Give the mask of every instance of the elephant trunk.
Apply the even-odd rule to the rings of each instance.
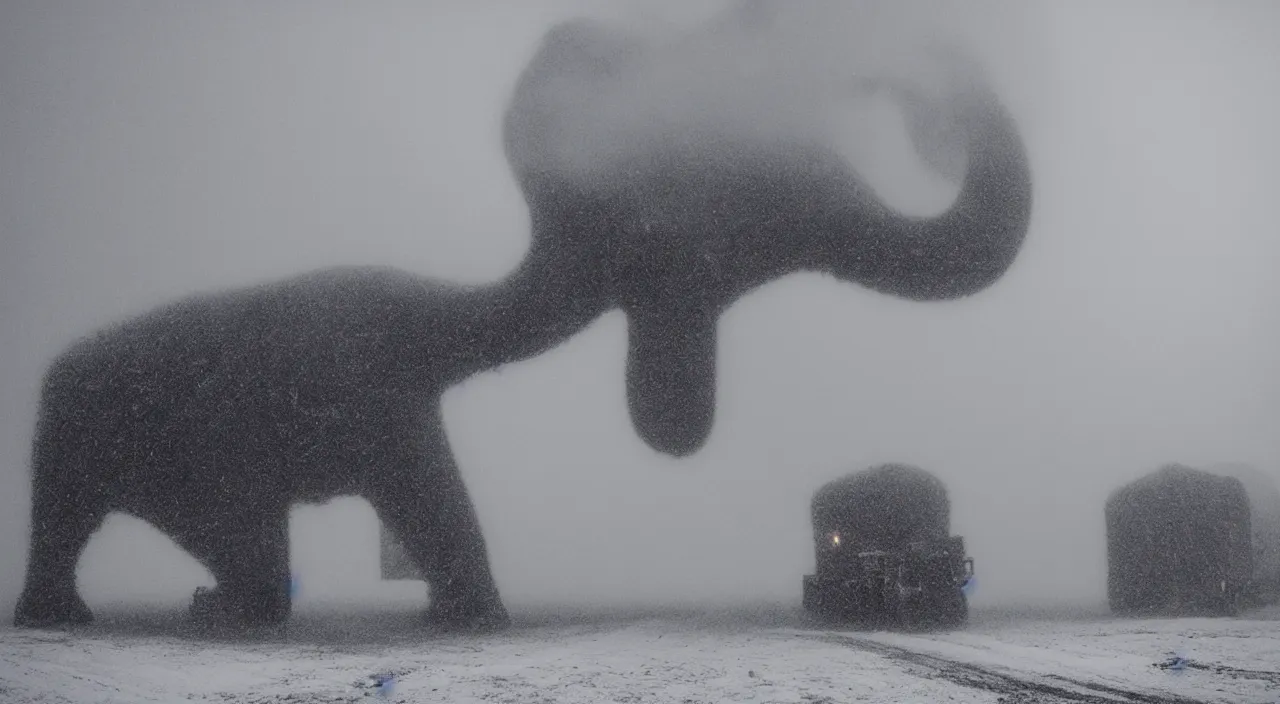
[[[1003,276],[1016,258],[1029,227],[1032,208],[1032,177],[1028,160],[1016,123],[995,94],[984,84],[978,84],[963,96],[958,114],[968,128],[968,166],[957,200],[947,212],[934,218],[909,217],[896,212],[872,198],[870,203],[850,198],[848,192],[830,194],[833,205],[818,210],[827,212],[828,221],[810,254],[812,267],[881,292],[920,301],[960,298],[981,291]]]
[[[529,196],[533,234],[532,245],[525,258],[511,274],[498,283],[473,290],[467,294],[470,300],[465,321],[474,344],[477,371],[531,358],[559,345],[585,328],[613,306],[600,273],[603,266],[601,232],[603,218],[587,199],[538,188]]]

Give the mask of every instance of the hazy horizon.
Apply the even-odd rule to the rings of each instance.
[[[632,430],[624,398],[625,320],[616,310],[544,356],[481,375],[447,392],[444,406],[450,441],[479,512],[499,586],[508,602],[799,599],[801,575],[813,569],[807,506],[821,482],[883,462],[916,463],[950,486],[954,533],[965,536],[979,573],[975,604],[1102,600],[1105,590],[1102,506],[1112,489],[1163,464],[1250,463],[1277,475],[1280,419],[1277,210],[1280,181],[1280,6],[1263,1],[1212,2],[983,3],[966,19],[956,3],[924,3],[975,42],[1023,131],[1036,179],[1033,223],[1023,252],[1003,280],[972,298],[943,304],[900,301],[809,273],[780,279],[742,299],[721,319],[717,423],[704,449],[680,461],[653,453]],[[500,119],[514,81],[549,25],[582,14],[636,22],[699,21],[727,2],[681,2],[401,3],[22,0],[0,5],[0,513],[0,621],[8,622],[25,573],[29,510],[30,440],[41,373],[54,354],[80,335],[179,296],[281,277],[332,264],[386,264],[458,282],[497,281],[518,263],[528,244],[528,215],[502,153]],[[181,599],[209,578],[194,561],[140,521],[113,516],[81,560],[80,582],[90,606],[120,595]],[[372,510],[358,499],[294,510],[293,566],[316,594],[357,597],[375,592],[377,549]],[[889,201],[928,210],[944,192],[918,165],[870,174]],[[789,43],[788,71],[830,62],[842,26],[832,21],[811,43]],[[901,160],[878,135],[848,134],[850,158]],[[752,82],[724,67],[726,97]],[[865,50],[880,33],[849,29],[850,43]]]

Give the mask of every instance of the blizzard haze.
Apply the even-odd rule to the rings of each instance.
[[[830,2],[787,14],[764,35],[719,33],[705,46],[677,45],[628,89],[601,102],[626,122],[584,121],[586,147],[617,149],[612,130],[645,131],[653,114],[715,121],[734,114],[745,129],[829,129],[849,119],[839,144],[890,202],[912,210],[944,208],[948,185],[925,164],[948,164],[945,139],[920,160],[886,108],[833,98],[828,112],[799,110],[793,100],[833,96],[840,65],[923,76],[898,44],[929,39],[943,26],[970,43],[1022,127],[1036,180],[1033,222],[1023,252],[1002,281],[972,298],[938,305],[894,300],[814,274],[782,278],[739,301],[721,320],[717,421],[705,449],[680,461],[653,453],[631,430],[624,393],[625,319],[615,311],[549,354],[473,378],[444,397],[449,436],[480,515],[500,589],[509,603],[799,599],[801,575],[813,569],[807,503],[821,482],[887,460],[914,463],[939,475],[950,487],[954,532],[965,536],[979,572],[974,603],[1100,601],[1106,592],[1102,505],[1110,490],[1164,463],[1246,462],[1276,472],[1280,415],[1276,197],[1280,183],[1280,7],[1268,2],[1094,2],[896,3],[888,11]],[[380,3],[12,0],[0,6],[0,587],[6,620],[22,586],[29,515],[29,448],[40,376],[55,353],[81,334],[179,295],[280,277],[331,264],[386,264],[465,283],[496,280],[514,267],[528,247],[528,215],[502,152],[501,115],[517,77],[552,23],[586,15],[626,23],[648,41],[666,41],[672,27],[703,27],[726,2]],[[118,599],[182,601],[211,578],[198,564],[141,521],[114,515],[91,543],[80,563],[79,581],[91,608]],[[293,563],[307,598],[364,598],[397,586],[377,584],[377,523],[363,500],[343,499],[293,512]]]

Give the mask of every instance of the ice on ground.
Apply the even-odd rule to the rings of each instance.
[[[1006,702],[1228,702],[1232,704],[1273,704],[1280,700],[1280,612],[1236,619],[1118,620],[1096,614],[1065,618],[976,611],[968,628],[943,634],[860,633],[809,627],[792,607],[775,605],[753,609],[556,612],[512,609],[517,626],[507,633],[482,636],[431,636],[417,630],[414,611],[403,608],[341,613],[315,608],[298,612],[287,632],[250,640],[208,639],[184,634],[178,618],[170,614],[106,613],[95,625],[67,632],[0,629],[0,702],[244,702],[264,704],[291,702],[777,702]],[[1174,651],[1185,657],[1189,667],[1180,671],[1159,666]],[[393,676],[391,689],[379,692],[376,676]]]

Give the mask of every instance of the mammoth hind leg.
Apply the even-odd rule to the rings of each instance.
[[[491,572],[485,543],[472,502],[450,451],[438,409],[430,414],[425,432],[419,427],[398,437],[414,437],[390,455],[391,465],[374,472],[367,495],[378,516],[400,540],[420,570],[429,587],[431,602],[427,617],[432,626],[445,630],[499,630],[509,625],[509,619]]]
[[[203,626],[238,629],[249,627],[278,625],[286,622],[291,613],[288,517],[289,503],[278,500],[259,502],[228,499],[212,502],[200,518],[174,534],[175,541],[208,568],[217,583],[215,589],[197,591],[191,606],[192,619]]]
[[[81,553],[106,516],[105,502],[101,494],[61,478],[84,473],[69,472],[71,467],[50,467],[42,459],[38,451],[32,490],[32,510],[27,572],[24,587],[14,612],[14,626],[36,628],[87,623],[93,620],[92,613],[78,593],[76,583],[76,569]]]

